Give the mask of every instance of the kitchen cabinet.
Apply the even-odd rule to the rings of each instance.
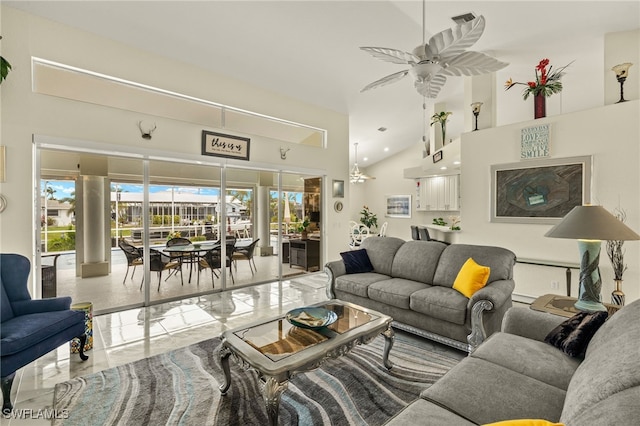
[[[417,211],[456,211],[460,210],[460,204],[459,199],[460,195],[459,186],[459,175],[452,175],[448,176],[440,176],[426,177],[418,180],[418,189],[417,194],[418,198],[416,208]]]

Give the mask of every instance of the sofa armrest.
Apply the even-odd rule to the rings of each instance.
[[[515,284],[513,280],[497,280],[488,284],[473,294],[468,303],[469,310],[478,302],[482,300],[488,300],[494,305],[494,309],[501,307],[506,302],[511,299]]]
[[[71,297],[65,297],[49,298],[45,299],[25,300],[14,302],[12,304],[15,316],[54,311],[69,310],[72,301]]]
[[[568,318],[550,313],[533,310],[527,307],[513,307],[506,312],[503,319],[502,326],[502,331],[508,333],[517,335],[540,341],[544,341],[544,339],[548,333]]]
[[[340,276],[346,274],[346,269],[343,260],[337,260],[326,263],[324,269],[328,276],[327,291],[327,295],[330,299],[334,299],[335,297],[334,289],[335,285],[335,279]]]

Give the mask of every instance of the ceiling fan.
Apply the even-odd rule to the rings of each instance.
[[[375,179],[375,177],[368,176],[359,170],[358,163],[357,149],[358,143],[354,143],[355,153],[355,162],[353,167],[350,173],[350,183],[362,183],[366,180]]]
[[[359,47],[378,59],[397,64],[411,65],[411,68],[391,74],[365,86],[361,92],[393,83],[411,74],[414,80],[414,86],[420,95],[430,98],[436,98],[440,90],[446,82],[446,76],[467,76],[484,74],[496,71],[509,65],[483,53],[465,50],[476,42],[484,32],[485,20],[483,15],[436,34],[425,44],[425,1],[423,1],[423,42],[410,53],[391,48],[371,47]]]

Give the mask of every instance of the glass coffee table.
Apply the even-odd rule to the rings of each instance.
[[[293,326],[283,315],[277,318],[259,321],[252,324],[224,332],[221,336],[222,346],[220,353],[220,360],[226,381],[218,388],[224,396],[231,385],[229,358],[232,354],[244,368],[249,367],[257,371],[260,379],[264,384],[263,395],[270,424],[277,425],[280,399],[281,394],[287,388],[288,380],[296,374],[318,368],[327,360],[345,355],[357,345],[370,343],[379,333],[385,337],[385,345],[383,355],[383,365],[390,370],[392,365],[388,358],[394,339],[394,333],[391,327],[392,318],[378,312],[353,304],[337,300],[331,300],[311,306],[323,308],[336,313],[337,319],[333,324],[317,329],[311,329]]]

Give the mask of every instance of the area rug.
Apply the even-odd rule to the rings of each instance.
[[[218,361],[219,339],[215,338],[173,351],[57,384],[55,388],[54,410],[67,410],[68,418],[55,420],[54,425],[267,425],[268,420],[256,371],[243,369],[231,359],[232,384],[226,396],[221,396],[218,387],[224,377]],[[426,351],[410,339],[397,336],[389,359],[395,364],[390,372],[382,366],[383,338],[378,336],[371,344],[356,347],[348,355],[328,361],[319,369],[295,376],[282,394],[279,415],[279,425],[381,425],[419,396],[420,392],[432,384],[459,361],[445,354]]]

